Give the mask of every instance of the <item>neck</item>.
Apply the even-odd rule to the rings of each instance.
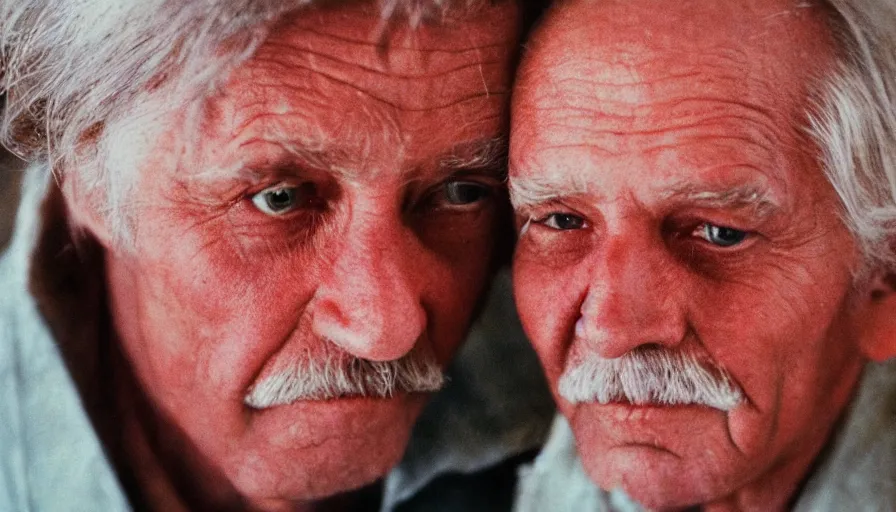
[[[114,343],[116,356],[113,363],[114,415],[121,426],[117,458],[119,474],[126,475],[125,482],[129,496],[138,509],[184,511],[199,509],[230,510],[244,510],[253,508],[245,503],[223,474],[207,463],[181,430],[166,420],[165,415],[154,406],[138,384],[126,359]]]

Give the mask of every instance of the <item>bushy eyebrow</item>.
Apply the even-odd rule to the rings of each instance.
[[[465,170],[483,171],[494,176],[494,178],[503,182],[507,177],[508,145],[506,137],[500,136],[461,144],[454,147],[439,158],[439,169],[449,173]]]
[[[358,169],[365,155],[352,155],[352,152],[340,147],[325,147],[321,144],[312,144],[278,140],[271,140],[263,142],[274,144],[279,148],[274,158],[268,162],[243,165],[236,170],[239,176],[245,178],[255,178],[268,176],[273,173],[281,173],[288,176],[292,175],[300,176],[303,169],[326,170],[347,179],[353,176],[352,169]]]
[[[505,163],[507,158],[507,141],[505,137],[494,137],[460,144],[453,147],[443,155],[440,161],[442,166],[457,168],[468,167],[484,167],[499,163]]]
[[[669,203],[681,203],[711,208],[751,208],[759,218],[766,218],[780,210],[781,206],[766,187],[748,184],[715,189],[694,184],[672,185],[660,193],[660,200]],[[567,197],[587,195],[591,192],[586,181],[576,174],[570,173],[549,173],[542,176],[512,177],[509,181],[510,198],[515,209],[522,210]]]
[[[238,178],[250,181],[257,181],[278,174],[284,177],[301,177],[309,170],[323,171],[334,174],[338,179],[350,182],[357,181],[365,170],[364,161],[368,156],[337,145],[267,139],[256,139],[242,144],[241,148],[253,143],[270,144],[277,147],[269,160],[253,162],[241,161],[227,168],[219,168],[201,173],[195,178],[216,180]],[[507,138],[499,136],[462,143],[452,147],[436,158],[436,171],[441,174],[453,174],[467,170],[490,175],[497,181],[504,182],[507,176]],[[407,171],[406,181],[411,181],[419,177],[423,169],[411,166]]]
[[[515,177],[510,178],[509,183],[510,198],[515,209],[521,210],[565,197],[587,194],[589,190],[586,181],[576,174],[572,173],[549,173],[539,176]]]
[[[350,164],[354,161],[351,153],[343,148],[335,147],[324,148],[320,145],[313,145],[275,139],[253,139],[240,144],[238,150],[242,150],[251,144],[269,144],[277,148],[268,154],[268,158],[254,159],[238,159],[231,164],[206,169],[192,176],[192,180],[211,182],[226,181],[237,179],[253,182],[267,179],[272,176],[291,177],[302,177],[309,169],[349,174],[349,170],[358,167]],[[333,165],[338,162],[343,165]]]
[[[782,207],[774,198],[768,188],[762,186],[748,184],[726,188],[714,189],[688,184],[668,188],[662,195],[663,200],[668,202],[683,203],[711,208],[742,209],[746,208],[752,209],[754,214],[761,218],[766,218],[779,211]]]

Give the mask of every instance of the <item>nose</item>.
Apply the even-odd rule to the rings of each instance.
[[[673,347],[681,343],[687,331],[687,276],[662,247],[653,246],[651,243],[621,236],[607,239],[592,257],[588,289],[580,308],[580,315],[575,326],[575,337],[604,358],[617,358],[638,347],[654,345]]]
[[[333,265],[315,294],[311,321],[314,334],[339,346],[356,357],[377,361],[395,360],[408,353],[425,333],[427,319],[422,303],[422,293],[426,270],[422,250],[413,237],[398,221],[393,222],[370,215],[362,219],[352,219],[352,225],[343,236]]]

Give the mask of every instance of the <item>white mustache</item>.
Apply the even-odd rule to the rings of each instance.
[[[731,410],[743,400],[744,393],[727,372],[706,357],[700,358],[694,349],[671,350],[659,347],[639,347],[618,358],[608,360],[589,352],[580,362],[566,369],[559,380],[558,393],[570,403],[593,402],[605,404],[624,400],[637,405],[703,405],[725,411]]]
[[[355,357],[343,352],[328,350],[321,356],[297,361],[290,368],[276,373],[254,384],[244,399],[244,404],[257,409],[262,409],[290,403],[301,400],[324,400],[351,397],[365,397],[388,398],[399,392],[434,392],[442,387],[446,378],[431,352],[415,348],[400,359],[389,361],[371,361]]]

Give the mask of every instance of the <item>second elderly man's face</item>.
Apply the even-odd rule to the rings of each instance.
[[[115,321],[125,350],[143,387],[164,418],[197,450],[186,455],[203,460],[252,500],[309,500],[360,486],[385,473],[400,457],[426,393],[438,386],[439,373],[463,339],[488,276],[501,208],[501,144],[518,28],[515,3],[503,2],[466,17],[409,28],[404,20],[384,23],[375,7],[308,10],[280,24],[254,57],[234,72],[201,114],[200,140],[181,151],[179,121],[153,148],[133,194],[136,248],[107,256]],[[400,360],[400,369],[386,370],[380,363]]]
[[[838,218],[837,199],[818,166],[813,147],[801,132],[810,76],[820,76],[830,63],[830,48],[818,12],[787,1],[727,2],[663,2],[661,15],[656,2],[572,0],[555,7],[529,46],[514,95],[511,144],[511,187],[520,230],[514,273],[517,301],[525,328],[535,345],[564,415],[570,420],[586,472],[604,488],[622,487],[645,505],[666,506],[713,502],[750,487],[789,496],[824,442],[855,383],[861,362],[853,337],[851,274],[857,260],[854,242]]]

